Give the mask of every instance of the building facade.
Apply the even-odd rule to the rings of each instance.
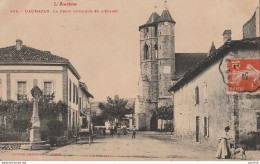
[[[168,90],[172,83],[177,80],[192,65],[196,64],[208,55],[205,53],[175,53],[175,36],[174,29],[176,24],[167,8],[164,9],[160,17],[156,12],[152,13],[150,17],[147,22],[143,25],[139,27],[140,35],[140,76],[138,84],[139,92],[136,101],[135,106],[135,122],[137,129],[142,130],[157,130],[158,125],[156,116],[154,115],[154,111],[161,107],[166,106],[172,106],[172,102],[171,95]]]
[[[260,41],[259,34],[255,33],[254,28],[249,32],[254,33],[253,37],[249,36],[248,28],[245,28],[252,19],[250,19],[243,27],[244,40],[231,40],[231,30],[225,30],[223,34],[224,45],[214,51],[203,61],[184,74],[185,75],[170,87],[169,91],[173,92],[174,108],[174,123],[175,135],[181,138],[207,145],[216,147],[218,143],[219,135],[223,134],[225,126],[230,126],[233,140],[238,144],[242,144],[254,146],[260,143],[255,135],[260,132],[260,73]],[[259,8],[253,17],[259,17]],[[254,22],[249,26],[254,27],[259,27]]]
[[[43,92],[44,96],[48,96],[52,101],[57,102],[60,100],[68,105],[69,110],[68,115],[67,126],[68,130],[74,133],[79,122],[82,99],[88,102],[88,98],[93,97],[91,94],[85,94],[85,92],[81,92],[79,78],[80,80],[80,75],[77,71],[69,61],[69,60],[52,54],[48,51],[43,51],[32,48],[23,44],[22,40],[16,40],[16,44],[17,45],[3,48],[0,48],[0,98],[3,100],[12,100],[17,101],[30,100],[32,99],[31,90],[34,86],[38,86]],[[85,107],[87,104],[85,102]]]
[[[94,98],[92,94],[90,94],[87,87],[85,83],[81,82],[79,82],[79,86],[80,90],[79,95],[79,117],[80,115],[79,119],[78,128],[79,126],[80,130],[82,129],[87,129],[89,130],[91,126],[91,100]]]

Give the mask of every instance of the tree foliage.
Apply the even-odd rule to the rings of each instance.
[[[31,120],[33,108],[33,101],[21,101],[5,100],[1,100],[0,98],[0,117],[5,118],[5,123],[1,125],[0,130],[0,141],[7,141],[28,140],[30,136],[28,136],[23,139],[19,137],[26,133],[31,126]],[[46,101],[43,99],[41,99],[38,105],[39,115],[41,122],[41,127],[43,131],[47,130],[48,126],[43,124],[45,124],[52,120],[58,119],[61,113],[62,116],[62,124],[64,128],[63,129],[66,127],[67,123],[67,117],[68,109],[67,104],[64,103],[60,101],[56,103],[57,102],[52,102]],[[12,138],[8,136],[12,134],[14,136],[19,136]],[[62,131],[62,128],[58,128],[61,129]]]
[[[172,120],[173,118],[173,106],[162,106],[157,109],[153,111],[157,118],[159,119],[168,120]]]
[[[131,114],[129,113],[133,112],[133,107],[127,107],[127,105],[128,101],[123,99],[118,97],[120,96],[116,95],[112,98],[108,96],[107,99],[107,103],[99,103],[99,107],[102,111],[102,116],[106,121],[113,122],[115,118],[119,120],[119,124],[124,117],[125,119],[126,114]]]

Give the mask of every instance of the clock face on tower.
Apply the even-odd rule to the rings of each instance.
[[[167,26],[169,25],[169,22],[164,22],[164,25]]]

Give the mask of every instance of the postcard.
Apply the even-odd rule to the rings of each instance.
[[[231,162],[238,161],[251,162],[260,160],[260,0],[254,0],[97,0],[0,0],[1,23],[0,30],[0,161],[188,161]]]

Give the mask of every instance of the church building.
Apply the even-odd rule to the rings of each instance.
[[[175,53],[175,34],[174,29],[176,24],[166,6],[161,15],[155,12],[151,14],[151,15],[147,22],[139,27],[140,35],[140,76],[138,84],[138,95],[135,104],[135,125],[138,130],[157,130],[157,119],[155,115],[154,116],[154,111],[163,106],[168,107],[172,106],[172,95],[167,91],[173,82],[178,80],[188,69],[195,65],[207,57],[207,53]],[[211,47],[215,50],[214,43]]]

